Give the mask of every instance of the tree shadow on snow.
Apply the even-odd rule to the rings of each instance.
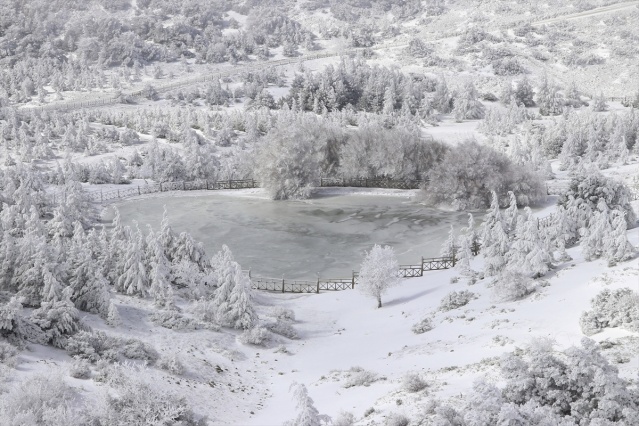
[[[417,293],[410,295],[394,299],[388,302],[383,305],[384,307],[388,307],[406,303],[419,298],[427,294],[434,292],[438,287],[433,287],[421,291]]]

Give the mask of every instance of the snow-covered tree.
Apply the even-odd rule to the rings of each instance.
[[[111,326],[114,327],[120,326],[122,322],[121,319],[117,305],[111,301],[109,304],[107,317],[106,319],[106,323]]]
[[[605,234],[603,238],[603,252],[606,259],[608,259],[610,265],[614,265],[618,262],[630,259],[636,252],[636,250],[628,240],[627,235],[627,230],[626,221],[624,217],[625,213],[619,210],[612,210],[610,214],[610,232]]]
[[[400,282],[399,273],[399,266],[393,248],[389,246],[382,247],[376,244],[367,254],[361,266],[358,278],[358,287],[363,293],[376,299],[378,308],[382,308],[382,295],[391,287],[396,285]]]
[[[159,307],[171,309],[174,307],[174,297],[173,290],[171,286],[171,273],[170,262],[165,256],[163,247],[159,239],[155,239],[152,245],[152,253],[150,261],[151,268],[149,274],[149,294],[153,297],[155,304]]]
[[[236,261],[232,266],[234,277],[234,285],[230,293],[227,301],[222,303],[218,309],[218,322],[223,325],[238,329],[248,330],[256,325],[257,321],[257,315],[253,306],[251,281],[247,274],[242,271],[240,266]]]
[[[471,82],[467,82],[462,90],[454,100],[454,106],[452,112],[455,117],[456,121],[460,122],[466,119],[480,119],[484,117],[485,106],[479,101],[477,91],[473,83]]]
[[[295,419],[285,423],[286,426],[318,426],[330,424],[330,416],[319,414],[319,411],[315,408],[313,400],[308,394],[308,391],[305,385],[297,383],[293,383],[290,388],[293,392],[295,404],[298,412]]]
[[[540,277],[548,271],[551,265],[551,255],[548,251],[546,246],[540,235],[538,219],[532,216],[532,211],[526,206],[524,217],[520,217],[518,221],[515,230],[514,239],[511,245],[508,255],[508,267],[519,272],[531,273],[536,277]]]
[[[446,258],[450,259],[455,258],[457,249],[455,242],[456,238],[453,226],[451,223],[449,230],[448,236],[442,245],[440,251],[440,256]]]

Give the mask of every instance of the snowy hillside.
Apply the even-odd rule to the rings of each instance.
[[[639,98],[639,2],[611,0],[524,2],[457,0],[267,0],[55,0],[0,3],[0,425],[127,425],[462,426],[639,425]]]

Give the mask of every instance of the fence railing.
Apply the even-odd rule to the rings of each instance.
[[[338,291],[350,289],[354,289],[359,281],[359,272],[353,271],[351,277],[347,278],[324,279],[320,278],[316,280],[291,280],[283,278],[252,277],[250,271],[248,271],[249,278],[251,278],[252,288],[258,290],[286,293],[319,293],[322,291]],[[424,272],[449,269],[455,266],[458,260],[453,252],[453,257],[425,258],[422,257],[420,264],[412,265],[400,265],[398,271],[399,278],[407,278],[422,277]],[[477,242],[471,249],[473,256],[479,253],[479,245]]]
[[[320,178],[320,187],[365,187],[376,188],[399,189],[418,189],[427,181],[419,180],[398,180],[382,178],[340,178],[335,177],[331,178]]]

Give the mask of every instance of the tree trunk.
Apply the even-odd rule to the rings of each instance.
[[[382,306],[381,296],[378,296],[377,298],[378,304],[377,308],[381,308]]]

